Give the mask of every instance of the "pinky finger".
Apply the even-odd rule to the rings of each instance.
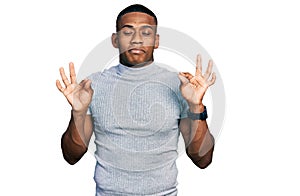
[[[63,92],[64,89],[61,84],[59,80],[56,80],[56,86],[60,92]]]
[[[216,79],[216,73],[212,73],[212,77],[208,84],[209,84],[209,86],[213,85],[215,83]]]

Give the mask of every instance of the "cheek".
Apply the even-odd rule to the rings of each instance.
[[[140,41],[142,41],[144,46],[147,45],[152,45],[153,46],[155,42],[155,37],[151,36],[146,36],[142,34],[140,34],[140,39],[139,37]],[[133,36],[130,40],[131,42],[131,39],[135,39]]]
[[[123,48],[128,46],[130,44],[131,38],[129,37],[121,37],[119,40],[119,46]]]
[[[154,47],[155,45],[155,39],[151,38],[146,38],[143,40],[144,44],[142,45],[150,47]]]

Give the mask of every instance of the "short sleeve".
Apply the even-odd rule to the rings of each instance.
[[[187,118],[188,115],[187,115],[189,108],[187,101],[181,96],[181,92],[180,94],[180,102],[181,106],[180,119],[181,119]]]
[[[87,79],[91,80],[92,81],[91,86],[91,87],[94,91],[94,92],[91,103],[90,103],[86,114],[88,115],[92,115],[92,105],[91,107],[94,97],[95,92],[94,88],[95,90],[94,84],[95,78],[97,73],[98,72],[94,73],[88,76]]]

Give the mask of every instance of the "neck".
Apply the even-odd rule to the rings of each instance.
[[[136,64],[132,64],[127,62],[124,62],[124,61],[120,59],[120,63],[128,67],[133,68],[139,68],[144,67],[151,64],[152,62],[153,64],[153,60],[143,62],[143,63]]]

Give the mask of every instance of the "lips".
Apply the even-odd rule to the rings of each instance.
[[[131,48],[133,49],[129,49],[128,52],[134,54],[142,54],[146,52],[142,49],[140,48]]]

